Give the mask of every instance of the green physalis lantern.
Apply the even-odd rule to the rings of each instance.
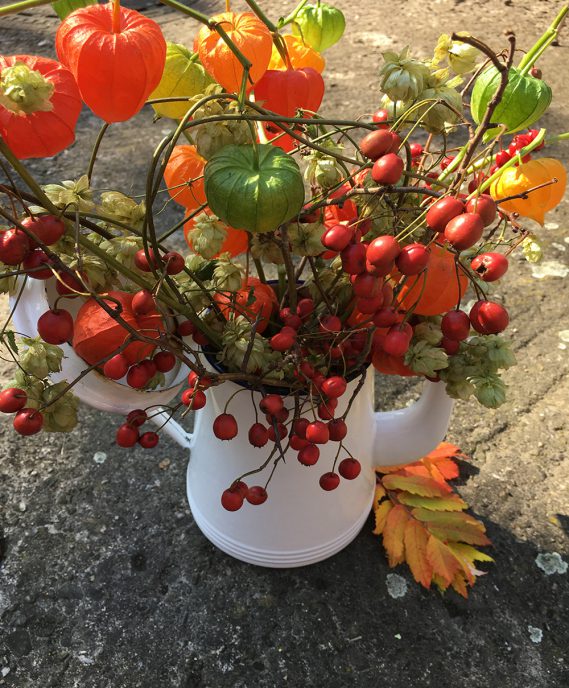
[[[157,87],[150,95],[151,99],[174,97],[185,98],[191,98],[204,92],[213,81],[198,60],[198,55],[194,54],[182,45],[168,42],[167,47],[165,65],[161,79]],[[177,119],[183,118],[191,104],[186,100],[158,103],[153,105],[155,112],[162,117]]]
[[[550,88],[545,82],[526,73],[516,68],[511,68],[509,72],[509,79],[501,101],[494,112],[491,123],[506,125],[506,133],[513,133],[529,127],[537,121],[549,107],[552,97],[552,92]],[[474,121],[478,124],[483,120],[486,110],[500,83],[500,72],[493,66],[483,72],[476,81],[473,89],[471,101],[471,110]],[[485,141],[489,140],[498,133],[498,128],[493,128],[485,134]]]
[[[316,5],[307,5],[297,14],[292,26],[292,33],[303,38],[305,43],[318,52],[322,52],[336,43],[343,35],[345,28],[345,19],[343,13],[338,9],[321,2]]]
[[[252,144],[248,145],[227,145],[212,156],[205,167],[205,192],[208,205],[213,213],[230,226],[256,233],[275,231],[280,225],[298,215],[304,204],[304,186],[301,172],[295,160],[281,149],[268,144]]]

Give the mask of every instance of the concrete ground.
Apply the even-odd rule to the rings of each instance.
[[[515,260],[503,288],[519,363],[505,376],[510,388],[508,404],[494,412],[470,402],[457,405],[448,437],[473,458],[464,468],[459,490],[488,528],[495,560],[466,601],[452,592],[444,595],[418,587],[403,566],[395,571],[409,583],[406,595],[393,599],[387,588],[389,570],[379,540],[371,534],[371,520],[353,544],[331,560],[311,567],[287,571],[263,570],[230,559],[207,542],[194,525],[185,498],[186,453],[165,440],[157,452],[119,450],[113,443],[115,420],[84,408],[80,433],[17,438],[6,420],[0,420],[0,686],[23,688],[271,688],[286,686],[389,688],[567,688],[569,684],[569,588],[566,572],[547,575],[534,562],[538,553],[556,552],[569,559],[568,439],[569,353],[559,333],[569,330],[569,281],[562,276],[535,277],[529,264]],[[323,111],[349,116],[371,111],[378,106],[377,73],[381,51],[411,44],[418,54],[428,55],[441,31],[466,30],[498,47],[506,43],[502,31],[515,28],[520,46],[529,47],[561,5],[551,0],[404,1],[336,0],[349,20],[345,39],[326,54],[328,89]],[[148,111],[131,124],[112,127],[96,172],[95,185],[140,189],[139,175],[165,126],[152,124]],[[57,20],[43,7],[2,21],[0,49],[4,54],[35,51],[50,55]],[[569,31],[540,64],[556,98],[543,124],[556,134],[569,129],[566,116],[569,94],[566,79]],[[80,143],[54,160],[33,162],[34,173],[53,181],[77,176],[86,168],[86,156],[96,134],[96,119],[84,112],[79,129]],[[568,201],[563,202],[540,233],[546,245],[546,274],[569,275]],[[161,21],[167,38],[190,44],[196,26],[150,2],[135,5]],[[380,379],[378,389],[381,407],[403,405],[417,390],[406,381]],[[274,17],[291,9],[293,2],[263,2]],[[220,2],[194,3],[209,12],[222,8]],[[567,160],[567,149],[559,145],[550,154]]]

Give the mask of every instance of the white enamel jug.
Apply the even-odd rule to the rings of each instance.
[[[206,537],[220,549],[238,559],[261,566],[287,568],[315,563],[336,554],[354,539],[367,519],[373,501],[376,466],[413,462],[433,450],[445,436],[453,405],[441,383],[425,382],[421,398],[407,408],[389,412],[374,413],[374,375],[371,368],[346,420],[349,432],[343,444],[362,463],[362,471],[354,481],[342,480],[338,488],[328,493],[319,487],[319,476],[331,470],[338,446],[334,441],[320,447],[320,457],[315,466],[305,467],[298,462],[296,452],[289,449],[279,463],[267,488],[268,500],[257,507],[246,502],[237,512],[228,512],[220,504],[221,493],[239,476],[259,467],[268,455],[268,444],[260,450],[248,443],[248,431],[255,418],[250,392],[244,390],[230,402],[228,412],[235,416],[239,429],[237,437],[228,442],[217,439],[212,432],[213,420],[222,412],[230,396],[240,388],[229,382],[206,391],[207,405],[195,414],[194,433],[188,433],[176,422],[171,421],[161,430],[191,451],[187,474],[187,495],[194,520]],[[97,409],[125,414],[134,409],[169,403],[179,392],[188,371],[178,365],[170,374],[166,388],[150,392],[138,391],[107,379],[95,371],[89,372],[73,389],[78,398]],[[54,299],[53,285],[29,279],[13,317],[15,331],[23,335],[37,336],[36,321]],[[65,356],[62,372],[52,377],[71,381],[87,366],[68,345],[64,345]],[[272,468],[272,461],[263,471],[245,479],[249,485],[264,485]],[[335,415],[342,414],[358,381],[350,382]],[[159,413],[152,419],[160,426],[168,416]],[[72,311],[74,300],[66,300],[65,307]],[[257,407],[261,397],[256,391],[254,397]]]

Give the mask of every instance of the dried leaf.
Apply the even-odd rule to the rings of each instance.
[[[424,497],[403,492],[398,495],[398,500],[405,505],[413,507],[421,507],[428,510],[451,512],[465,510],[468,505],[461,499],[459,495],[452,493],[443,497]]]
[[[372,532],[377,535],[379,535],[383,532],[386,522],[388,516],[393,507],[393,505],[390,500],[386,500],[375,508],[375,528]]]
[[[420,476],[403,476],[392,474],[386,476],[383,480],[383,485],[388,489],[398,489],[422,496],[431,497],[442,496],[453,491],[447,484],[442,485],[431,478]]]
[[[388,561],[391,568],[404,561],[404,540],[405,528],[410,516],[408,511],[403,505],[398,505],[390,509],[383,532],[383,543],[388,555]]]
[[[439,576],[449,585],[451,584],[457,571],[461,570],[461,565],[459,561],[447,545],[446,545],[434,535],[430,535],[427,545],[426,552],[427,559],[433,568],[433,572]]]
[[[377,506],[381,500],[382,499],[386,496],[386,491],[383,486],[379,483],[377,483],[375,488],[374,501],[374,505]]]
[[[433,571],[432,566],[427,558],[426,551],[428,539],[428,533],[422,525],[411,518],[406,525],[404,539],[405,553],[407,562],[416,581],[421,584],[426,588],[430,587]]]
[[[462,573],[457,572],[452,582],[452,586],[455,591],[466,599],[468,598],[467,581]]]

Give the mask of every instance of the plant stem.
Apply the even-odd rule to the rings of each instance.
[[[296,17],[306,4],[307,4],[308,0],[301,0],[295,9],[285,18],[279,20],[278,25],[279,29],[295,21]]]
[[[24,0],[21,2],[15,3],[2,8],[0,8],[0,17],[20,12],[25,10],[44,5],[51,3],[51,0]]]
[[[557,38],[560,28],[564,21],[569,10],[569,5],[564,5],[551,25],[536,43],[526,54],[519,64],[518,69],[522,75],[526,75],[535,63],[538,58],[551,43]]]
[[[99,132],[92,151],[87,172],[87,176],[90,184],[96,159],[102,140],[106,132],[110,125],[110,123],[104,123]]]
[[[259,6],[255,0],[245,0],[246,4],[252,9],[255,14],[267,27],[271,32],[276,32],[278,31],[277,27],[266,15]]]
[[[112,33],[117,34],[121,32],[121,26],[120,28],[121,20],[121,13],[120,0],[112,0]]]

